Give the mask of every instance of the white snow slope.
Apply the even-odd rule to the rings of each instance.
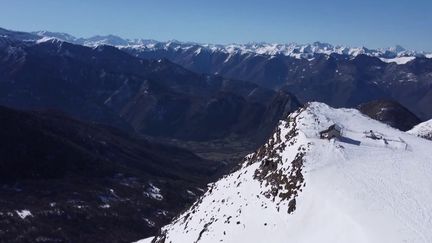
[[[153,242],[177,243],[205,242],[254,243],[312,243],[316,242],[323,243],[407,242],[412,243],[419,242],[432,243],[432,152],[432,142],[397,130],[371,119],[352,109],[334,109],[320,103],[310,103],[308,106],[290,115],[286,121],[282,121],[272,138],[255,153],[248,156],[240,169],[211,185],[205,195],[188,210],[163,229]],[[342,127],[342,138],[335,140],[324,140],[319,138],[319,132],[334,124]]]
[[[421,137],[431,140],[432,140],[432,119],[427,121],[426,121],[415,126],[415,127],[408,131],[408,133]]]

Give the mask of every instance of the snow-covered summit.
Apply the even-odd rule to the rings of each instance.
[[[427,121],[426,121],[417,125],[412,129],[409,131],[408,132],[408,133],[421,137],[431,140],[432,140],[432,119]]]
[[[251,242],[294,243],[381,242],[432,242],[432,179],[429,175],[432,171],[432,155],[430,151],[432,142],[400,131],[366,117],[355,109],[334,109],[320,103],[311,103],[306,107],[290,115],[286,120],[282,121],[269,141],[255,153],[246,157],[241,168],[210,185],[205,195],[188,210],[163,229],[153,242],[162,243],[203,242],[207,243],[220,242]],[[335,140],[320,139],[320,133],[335,124],[341,128],[341,135]]]

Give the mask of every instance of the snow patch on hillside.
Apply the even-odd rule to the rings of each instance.
[[[161,190],[157,187],[151,183],[149,183],[148,187],[144,193],[147,197],[160,201],[163,200],[163,195],[161,194]]]

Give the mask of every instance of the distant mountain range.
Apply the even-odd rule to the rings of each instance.
[[[65,34],[46,32],[36,32],[26,39],[40,42],[51,41],[55,38],[86,46],[96,47],[102,45],[111,45],[141,59],[152,60],[167,59],[196,73],[220,75],[226,78],[249,81],[270,89],[282,89],[294,94],[301,102],[316,101],[324,102],[335,107],[355,107],[368,101],[385,99],[397,101],[412,111],[419,117],[424,120],[432,118],[432,109],[430,105],[432,101],[432,55],[424,52],[409,51],[399,46],[391,48],[376,50],[364,48],[352,48],[332,45],[318,42],[304,45],[292,44],[269,44],[265,43],[221,45],[186,43],[176,41],[162,42],[151,40],[129,40],[114,36],[97,36],[89,38],[78,38]],[[16,34],[22,40],[22,34]]]
[[[424,120],[432,118],[432,109],[429,105],[432,101],[432,61],[427,54],[404,50],[401,46],[384,50],[370,50],[363,48],[349,48],[335,47],[328,44],[316,43],[309,45],[297,45],[293,44],[283,45],[258,44],[238,45],[202,45],[193,43],[169,42],[159,42],[152,40],[128,40],[113,36],[97,36],[90,38],[77,38],[67,34],[42,31],[33,33],[17,32],[0,29],[1,41],[6,42],[17,41],[35,46],[60,45],[64,41],[86,46],[92,46],[93,50],[103,50],[102,45],[112,45],[123,51],[141,59],[150,60],[157,66],[156,60],[166,59],[182,66],[197,73],[206,75],[210,74],[222,76],[229,79],[246,80],[271,89],[282,89],[294,94],[301,102],[316,101],[324,102],[336,107],[355,107],[363,103],[375,100],[395,100],[412,111],[419,117]],[[109,110],[115,108],[119,112],[127,113],[126,106],[117,104],[120,96],[124,96],[129,90],[124,86],[111,97],[105,96],[103,107],[110,106]],[[383,62],[383,58],[389,59],[394,58],[409,61],[405,64]],[[8,48],[5,52],[9,57],[16,55],[20,52],[19,48]],[[124,119],[111,118],[123,126],[130,126],[130,122],[124,123]],[[133,127],[137,129],[144,126],[135,120]],[[301,53],[309,55],[303,58],[292,53]],[[124,60],[132,60],[131,57],[123,55]],[[98,66],[100,73],[104,68]],[[181,133],[174,137],[182,137]],[[244,96],[247,89],[240,96]],[[90,111],[91,116],[96,114]]]
[[[150,59],[166,58],[189,69],[199,73],[213,73],[229,78],[251,81],[261,86],[273,89],[284,89],[294,94],[301,102],[316,101],[324,102],[336,107],[354,107],[362,103],[379,99],[385,99],[396,100],[407,107],[422,119],[432,118],[432,109],[429,104],[432,100],[431,86],[432,64],[432,59],[422,57],[418,57],[403,65],[384,62],[378,58],[365,55],[351,56],[335,54],[327,55],[317,53],[313,59],[299,59],[284,55],[272,56],[249,54],[236,54],[228,59],[229,54],[221,52],[187,51],[180,49],[158,49],[150,51],[144,51],[132,48],[123,48],[127,52],[144,59]]]
[[[104,45],[92,48],[55,39],[42,40],[34,34],[3,31],[0,40],[0,104],[23,109],[56,109],[83,120],[107,124],[148,136],[167,140],[176,139],[186,141],[205,141],[230,138],[235,141],[241,140],[250,144],[245,152],[253,150],[266,139],[280,118],[287,115],[301,105],[293,95],[285,91],[276,91],[261,87],[253,83],[224,78],[220,76],[208,74],[197,74],[167,60],[144,60],[133,56],[117,48]]]
[[[197,73],[207,73],[219,75],[229,78],[249,81],[270,89],[281,89],[291,92],[303,103],[311,101],[320,101],[336,107],[355,107],[360,104],[373,100],[387,99],[397,101],[412,111],[423,120],[432,118],[432,107],[428,104],[432,103],[432,59],[425,56],[401,56],[393,58],[387,58],[364,54],[353,55],[345,54],[312,52],[308,58],[300,58],[282,54],[270,55],[246,52],[238,52],[228,53],[224,51],[212,50],[198,46],[191,48],[182,48],[172,44],[168,46],[160,44],[153,48],[123,47],[121,49],[137,57],[148,60],[165,58]],[[394,53],[393,56],[402,55]]]
[[[369,49],[365,47],[358,47],[336,46],[327,43],[315,42],[311,44],[298,44],[294,43],[282,44],[265,43],[231,44],[221,45],[223,44],[204,44],[192,42],[182,42],[174,40],[170,41],[162,42],[150,39],[127,39],[112,35],[101,36],[99,35],[87,38],[78,38],[65,33],[61,33],[45,31],[32,32],[32,33],[46,40],[50,38],[55,38],[76,44],[94,47],[101,45],[110,45],[125,48],[130,48],[139,49],[142,51],[146,51],[161,49],[181,49],[184,51],[191,49],[197,52],[220,52],[232,55],[241,54],[247,54],[268,55],[273,56],[280,55],[289,56],[297,58],[313,58],[315,54],[324,54],[328,55],[335,54],[355,56],[362,54],[387,59],[391,59],[399,57],[430,57],[432,53],[407,50],[399,45],[392,47],[381,49]]]
[[[366,55],[380,58],[386,62],[392,62],[400,64],[404,64],[416,57],[423,57],[432,58],[432,52],[408,50],[399,45],[393,47],[377,49],[372,49],[364,47],[353,47],[338,45],[332,45],[327,43],[317,42],[310,44],[304,44],[290,43],[286,44],[268,43],[263,42],[259,43],[235,44],[205,44],[193,42],[181,42],[176,40],[166,41],[159,41],[151,39],[128,39],[113,35],[96,35],[88,38],[76,37],[66,33],[52,32],[48,31],[24,32],[9,31],[5,29],[0,29],[0,33],[3,37],[14,38],[22,40],[43,42],[52,39],[56,39],[72,43],[91,47],[95,47],[101,45],[109,45],[121,48],[130,48],[149,52],[157,50],[170,49],[186,51],[201,52],[217,52],[224,53],[229,55],[228,59],[233,56],[239,54],[246,54],[276,56],[280,55],[293,57],[299,59],[309,59],[313,58],[315,54],[322,54],[329,55],[333,54],[346,55],[354,57],[360,55]]]

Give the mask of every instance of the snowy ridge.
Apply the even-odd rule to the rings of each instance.
[[[427,121],[426,121],[415,126],[415,127],[408,131],[408,133],[421,137],[431,140],[432,140],[432,119]]]
[[[228,54],[231,56],[236,54],[261,55],[275,56],[279,55],[290,56],[299,59],[311,59],[317,54],[329,55],[334,54],[346,55],[354,57],[362,54],[377,57],[386,62],[393,62],[397,64],[404,64],[416,57],[426,57],[430,58],[432,54],[423,52],[409,51],[400,46],[382,49],[369,49],[365,47],[350,47],[317,42],[310,44],[304,44],[290,43],[286,44],[266,43],[230,44],[225,45],[211,44],[204,44],[192,42],[180,42],[175,40],[163,42],[145,39],[125,39],[114,35],[100,36],[95,36],[88,38],[77,38],[67,34],[44,31],[34,32],[39,38],[48,37],[54,37],[72,43],[94,47],[101,45],[111,45],[120,48],[131,48],[140,51],[172,50],[177,51],[183,51],[194,50],[194,54],[198,55],[202,52],[219,52]]]
[[[398,64],[404,59],[397,59],[400,58],[412,58],[402,63],[402,65],[418,56],[423,56],[430,55],[420,52],[410,51],[406,50],[401,47],[395,48],[379,49],[375,50],[362,47],[358,48],[354,48],[342,46],[335,46],[325,43],[316,42],[312,44],[298,44],[294,43],[284,44],[257,43],[245,44],[232,44],[224,45],[204,44],[192,43],[170,42],[153,42],[146,44],[138,44],[131,42],[127,45],[117,47],[124,48],[131,48],[142,51],[153,51],[162,49],[167,50],[172,49],[176,51],[181,50],[186,51],[192,49],[196,50],[194,54],[199,55],[202,51],[213,52],[219,52],[231,55],[240,54],[276,56],[279,55],[289,56],[298,59],[312,59],[316,54],[329,55],[333,54],[346,55],[355,57],[361,54],[371,56],[378,57],[387,62],[394,62]]]
[[[109,45],[121,48],[130,48],[142,52],[148,52],[161,50],[182,51],[184,52],[191,51],[196,55],[206,52],[218,52],[228,54],[230,57],[238,54],[243,55],[264,55],[272,57],[279,55],[288,56],[299,59],[311,59],[318,55],[329,55],[334,54],[345,55],[355,57],[361,54],[380,58],[384,62],[400,64],[404,64],[418,57],[432,58],[432,53],[413,51],[407,50],[400,46],[381,49],[369,49],[365,47],[352,47],[316,42],[308,44],[287,43],[289,44],[265,43],[229,44],[226,45],[212,44],[204,44],[192,42],[182,42],[174,40],[164,42],[148,39],[126,39],[113,35],[99,36],[99,35],[87,38],[78,38],[66,33],[61,33],[45,31],[40,31],[31,33],[12,31],[0,28],[0,38],[10,38],[28,42],[42,42],[53,38],[67,42],[92,47],[96,47],[100,45]]]
[[[206,242],[258,242],[332,243],[343,242],[432,242],[432,179],[429,175],[432,171],[432,156],[429,152],[432,142],[410,135],[368,118],[354,109],[334,109],[320,103],[311,103],[306,107],[292,114],[279,125],[271,139],[255,153],[246,157],[241,168],[235,172],[210,185],[205,195],[188,210],[163,229],[153,242],[159,243]],[[334,124],[342,128],[342,136],[335,140],[319,139],[319,132]],[[142,242],[150,242],[149,238]]]

